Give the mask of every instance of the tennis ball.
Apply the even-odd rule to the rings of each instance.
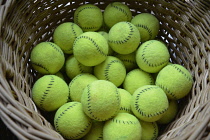
[[[130,22],[132,18],[132,14],[128,6],[122,3],[118,2],[114,2],[112,3],[111,3],[105,8],[104,13],[104,23],[110,28],[114,25],[119,22],[126,21]]]
[[[68,86],[65,82],[64,80],[57,76],[53,75],[45,75],[37,80],[33,86],[32,91],[32,98],[35,104],[41,109],[47,111],[53,111],[57,109],[61,106],[67,102],[69,95],[69,90]]]
[[[81,27],[83,31],[97,31],[102,26],[103,20],[103,16],[101,10],[101,9],[94,5],[90,4],[87,4],[83,5],[77,8],[74,14],[74,23],[75,23]]]
[[[73,78],[69,85],[70,93],[70,97],[71,101],[76,101],[80,102],[81,100],[81,96],[85,87],[89,84],[93,82],[94,81],[99,80],[96,77],[88,73],[82,73]]]
[[[141,135],[142,129],[139,120],[134,116],[128,113],[118,113],[115,117],[105,122],[104,128],[103,131],[103,139],[106,140],[139,140],[141,139]]]
[[[98,121],[93,120],[92,123],[92,125],[90,131],[81,139],[84,140],[103,140],[103,132],[104,122]]]
[[[159,131],[158,126],[156,122],[144,122],[146,121],[139,120],[142,128],[142,135],[141,140],[156,140],[158,136]]]
[[[135,116],[144,121],[149,122],[154,122],[160,119],[164,114],[167,110],[169,105],[167,97],[163,90],[159,87],[154,85],[146,85],[137,89],[134,93],[131,100],[131,109]]]
[[[73,48],[73,52],[76,59],[81,63],[86,66],[94,66],[99,64],[105,60],[107,56],[108,52],[108,45],[107,41],[103,36],[96,32],[86,32],[78,36],[74,42]]]
[[[109,36],[107,32],[103,31],[99,31],[98,33],[101,34],[108,42],[108,36]],[[114,51],[113,50],[109,45],[108,54],[106,55],[110,56],[114,54]]]
[[[54,43],[60,47],[64,53],[68,54],[72,54],[73,52],[73,43],[74,41],[77,37],[78,36],[83,33],[82,29],[76,24],[71,22],[67,22],[60,24],[57,28],[56,26],[55,32],[54,30],[53,37]]]
[[[55,44],[51,42],[42,42],[38,44],[32,49],[30,56],[30,60],[33,68],[37,71],[42,74],[54,74],[58,72],[62,67],[64,64],[65,59],[64,54],[60,48]]]
[[[68,57],[65,63],[65,68],[67,76],[71,79],[72,79],[78,75],[78,74],[85,73],[92,73],[93,71],[93,67],[86,66],[77,61],[77,59],[72,55],[69,57]]]
[[[142,69],[135,69],[131,71],[127,73],[127,74],[123,83],[123,88],[132,94],[140,87],[144,86],[145,85],[154,85],[155,82],[151,74],[141,70]]]
[[[138,68],[138,66],[136,62],[136,52],[132,52],[134,53],[126,54],[119,54],[113,55],[116,57],[120,59],[123,63],[125,67],[127,72],[128,72],[136,68]]]
[[[149,73],[155,73],[159,72],[162,68],[168,64],[170,57],[169,51],[168,50],[165,44],[157,40],[150,40],[148,41],[147,41],[141,45],[140,46],[137,51],[136,56],[136,61],[140,69],[141,69]]]
[[[130,106],[131,99],[132,97],[130,93],[124,89],[118,88],[119,93],[120,95],[121,101],[120,105],[120,109],[119,113],[130,113],[131,115],[131,104]]]
[[[111,48],[116,52],[120,54],[128,54],[134,52],[138,47],[140,43],[140,35],[138,30],[136,26],[129,22],[119,22],[112,27],[109,32],[109,37],[108,42]]]
[[[58,71],[60,72],[55,73],[54,75],[58,76],[59,77],[65,81],[64,74],[63,76],[62,72]]]
[[[178,111],[178,105],[177,100],[170,100],[169,103],[169,107],[165,114],[164,114],[162,118],[157,121],[158,124],[167,124],[171,122],[176,116]]]
[[[126,75],[126,71],[125,67],[122,62],[122,61],[117,58],[113,56],[108,56],[106,60],[100,64],[94,67],[94,74],[97,78],[101,80],[105,80],[109,81],[113,83],[118,87],[119,86],[123,83],[124,80]]]
[[[54,119],[54,125],[57,132],[61,134],[64,138],[69,139],[77,139],[81,138],[86,135],[89,131],[92,125],[92,122],[90,118],[84,113],[82,108],[82,104],[78,102],[69,102],[63,105],[56,111]]]
[[[193,84],[193,80],[192,76],[188,70],[184,67],[178,64],[172,64],[164,67],[159,73],[156,79],[156,80],[155,84],[160,87],[164,90],[169,99],[180,99],[184,97],[189,93],[191,89]]]
[[[119,111],[120,107],[120,96],[117,87],[112,83],[108,81],[104,80],[97,80],[87,85],[83,92],[82,96],[81,97],[81,104],[82,102],[84,112],[88,115],[91,119],[99,121],[105,121],[110,119],[116,115]]]
[[[141,41],[143,42],[154,39],[158,34],[160,26],[159,24],[159,20],[153,15],[149,13],[143,13],[136,15],[131,21],[131,23],[135,25],[138,29],[140,33],[141,37]]]

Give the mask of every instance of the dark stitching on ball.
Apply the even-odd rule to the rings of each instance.
[[[77,35],[75,30],[74,29],[74,25],[76,24],[72,23],[71,22],[71,27],[75,40],[77,37]]]
[[[158,134],[157,126],[155,122],[152,122],[152,125],[154,129],[152,140],[155,140],[157,138]]]
[[[119,123],[128,124],[136,124],[140,122],[136,121],[129,121],[121,120],[113,118],[111,121],[115,123]]]
[[[108,55],[106,54],[101,50],[100,51],[99,45],[94,41],[95,40],[87,36],[80,36],[78,37],[77,38],[75,42],[74,43],[74,47],[77,41],[78,40],[84,38],[82,39],[87,39],[91,41],[93,43],[91,44],[95,44],[93,45],[97,48],[96,49],[101,55],[106,56]]]
[[[106,80],[110,81],[109,74],[110,70],[109,72],[109,69],[113,63],[118,63],[122,64],[121,61],[117,60],[112,60],[112,61],[108,63],[104,71],[104,75]]]
[[[54,46],[55,45],[50,42],[47,43],[52,47],[58,52],[62,55],[63,55],[63,51]]]
[[[129,108],[124,107],[120,107],[120,110],[128,112],[131,112],[131,109]]]
[[[75,23],[81,27],[83,29],[95,29],[99,27],[83,27],[79,24],[78,19],[79,16],[78,16],[80,12],[81,12],[86,9],[99,9],[96,7],[85,7],[83,8],[78,11],[76,16],[75,17]]]
[[[154,42],[155,41],[150,41],[149,43],[144,46],[142,53],[142,55],[141,55],[144,62],[145,63],[149,66],[152,67],[157,67],[165,64],[168,63],[168,59],[167,61],[160,62],[162,63],[154,64],[150,63],[145,56],[145,52],[147,48],[148,47],[150,47],[148,46]]]
[[[155,83],[153,82],[154,80],[151,74],[148,74],[150,79],[150,85],[153,85]]]
[[[187,78],[188,81],[193,82],[193,79],[185,74],[182,70],[175,65],[168,65],[172,67],[173,67]]]
[[[118,10],[126,15],[127,19],[128,22],[129,18],[128,14],[125,10],[121,8],[116,5],[113,4],[115,3],[111,3],[111,5],[110,6]]]
[[[78,67],[80,72],[83,73],[84,72],[82,68],[82,65],[79,61],[78,63]]]
[[[147,27],[147,25],[137,24],[134,25],[137,27],[139,27],[144,29],[148,31],[149,35],[149,41],[151,39],[153,34],[152,35],[152,30]]]
[[[109,43],[122,44],[123,44],[129,41],[131,37],[133,34],[134,30],[131,24],[132,23],[126,22],[123,23],[127,23],[127,24],[129,27],[130,31],[128,36],[123,40],[118,40],[120,41],[114,40],[108,40]]]
[[[176,95],[172,92],[166,87],[161,84],[157,83],[156,82],[157,86],[158,86],[168,93],[169,94],[175,99],[177,99]]]
[[[37,66],[47,71],[48,72],[50,71],[45,67],[42,65],[38,63],[34,62],[31,61],[32,64]]]
[[[136,64],[136,62],[128,59],[120,59],[121,61],[126,62],[133,64],[137,65]]]
[[[137,110],[139,114],[142,114],[140,115],[150,118],[148,117],[153,117],[157,115],[160,115],[166,112],[168,108],[165,109],[161,111],[157,112],[153,114],[146,114],[141,110],[140,109],[138,104],[139,96],[143,93],[149,90],[158,88],[160,87],[150,87],[145,89],[144,89],[140,92],[138,93],[136,97],[137,97],[137,98],[134,105],[136,110]]]
[[[54,82],[54,77],[53,76],[49,76],[51,77],[50,82],[47,87],[47,88],[44,92],[44,93],[41,98],[40,103],[39,102],[40,108],[43,108],[41,109],[45,110],[43,107],[44,99],[45,101],[46,97],[48,94],[50,90],[53,85],[53,84],[55,81]]]

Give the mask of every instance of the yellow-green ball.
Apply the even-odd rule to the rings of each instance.
[[[126,72],[128,72],[134,69],[138,68],[138,66],[136,62],[136,50],[135,52],[128,54],[119,54],[113,55],[116,57],[120,59],[123,63],[126,69]]]
[[[123,83],[123,88],[129,92],[133,95],[134,91],[141,87],[145,85],[154,85],[154,83],[155,83],[153,78],[151,74],[141,70],[142,69],[135,69],[131,71],[127,73],[127,74]]]
[[[143,13],[136,15],[131,21],[131,23],[135,25],[138,29],[140,33],[141,37],[141,41],[144,42],[150,40],[155,39],[155,38],[158,34],[160,26],[159,24],[159,20],[153,15],[149,13]]]
[[[53,75],[45,75],[37,80],[33,86],[32,91],[32,98],[36,105],[41,109],[47,111],[53,111],[57,109],[61,106],[67,102],[69,95],[69,90],[68,86],[65,82],[64,80],[57,76]]]
[[[155,73],[159,72],[162,68],[168,64],[170,57],[170,55],[168,49],[165,44],[157,40],[151,40],[144,42],[138,49],[136,55],[136,61],[140,69],[141,69],[149,73]]]
[[[140,120],[139,119],[142,129],[142,135],[141,140],[156,140],[158,136],[159,132],[159,130],[158,126],[156,122],[147,122]]]
[[[86,32],[78,36],[74,42],[73,48],[73,52],[76,59],[81,63],[86,66],[93,66],[97,65],[101,63],[106,59],[108,52],[108,45],[107,41],[103,36],[96,32]]]
[[[94,81],[98,80],[94,75],[87,73],[82,73],[73,78],[69,85],[70,93],[70,97],[71,101],[76,101],[80,102],[81,100],[81,96],[85,87],[89,84],[93,82]]]
[[[156,79],[156,85],[162,88],[165,92],[169,99],[171,99],[175,100],[180,99],[184,97],[189,93],[191,89],[193,84],[193,80],[192,76],[188,70],[184,67],[178,64],[170,64],[172,65],[168,65],[161,70],[158,74],[157,78]]]
[[[110,120],[106,121],[104,126],[103,133],[103,139],[106,140],[140,140],[142,132],[141,134],[142,129],[139,121],[136,117],[128,113],[118,113],[117,116],[116,116]]]
[[[140,43],[140,35],[138,30],[136,26],[129,22],[119,22],[112,27],[109,32],[109,37],[108,42],[111,48],[116,52],[120,54],[128,54],[134,52],[138,47]]]
[[[107,32],[103,31],[99,31],[98,33],[100,34],[108,41],[109,34]],[[108,54],[106,55],[110,56],[114,54],[114,53],[113,49],[109,46]]]
[[[104,80],[97,80],[87,85],[83,92],[82,96],[81,97],[81,104],[82,102],[84,112],[92,119],[98,121],[104,121],[108,120],[112,118],[119,112],[120,106],[120,96],[117,87],[112,83],[108,81]]]
[[[102,80],[106,80],[111,82],[117,86],[117,87],[121,85],[123,82],[125,78],[126,74],[126,70],[124,65],[121,60],[120,60],[117,58],[113,56],[108,56],[106,60],[100,64],[94,67],[94,74],[98,79]]]
[[[96,31],[101,28],[103,21],[103,16],[101,10],[101,9],[96,6],[92,4],[87,4],[83,5],[77,8],[74,14],[74,23],[75,23],[81,27],[83,31]]]
[[[84,140],[103,140],[103,132],[104,122],[98,121],[93,120],[92,123],[92,125],[90,131],[81,139]]]
[[[178,111],[178,105],[177,100],[170,100],[169,103],[169,107],[165,114],[164,114],[162,118],[157,121],[158,124],[167,124],[171,122],[176,116]]]
[[[73,52],[73,45],[74,41],[79,35],[83,33],[82,29],[76,24],[71,22],[66,22],[64,23],[63,23],[56,27],[56,28],[53,34],[53,39],[54,43],[60,47],[64,53],[68,54],[72,54]]]
[[[32,65],[35,70],[42,74],[54,74],[58,72],[63,66],[65,61],[64,53],[63,52],[60,48],[60,47],[55,44],[51,42],[41,42],[34,47],[31,52],[30,59]]]
[[[134,93],[131,100],[131,107],[132,111],[136,117],[137,117],[141,120],[148,122],[154,122],[158,120],[165,114],[167,110],[169,105],[167,96],[166,95],[163,90],[159,87],[154,85],[146,85],[137,89]]]
[[[87,66],[84,65],[77,61],[75,57],[73,55],[69,57],[68,57],[65,63],[65,68],[67,76],[71,79],[73,79],[75,77],[79,74],[84,73],[93,73],[93,67]]]
[[[81,138],[87,134],[91,128],[92,124],[92,122],[90,118],[84,113],[82,108],[82,104],[78,102],[68,102],[59,108],[56,112],[54,119],[54,125],[57,132],[61,134],[64,138],[69,139],[77,139]]]
[[[114,2],[112,3],[111,3],[105,8],[104,13],[104,21],[106,25],[110,28],[115,25],[115,24],[119,22],[126,21],[130,22],[132,18],[132,14],[128,6],[122,3],[118,2]]]
[[[132,96],[129,92],[124,89],[118,88],[119,93],[120,95],[121,101],[120,105],[120,109],[119,113],[130,113],[131,114],[132,113],[131,108],[131,100]]]

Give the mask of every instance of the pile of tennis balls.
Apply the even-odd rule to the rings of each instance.
[[[181,65],[170,63],[170,56],[166,43],[156,39],[160,27],[158,19],[153,15],[149,13],[140,13],[134,17],[128,5],[118,2],[113,2],[106,7],[103,13],[99,7],[91,4],[82,5],[75,10],[74,17],[74,22],[65,22],[56,27],[53,34],[53,42],[42,42],[36,45],[31,52],[30,59],[32,66],[38,73],[43,75],[34,84],[32,90],[32,98],[36,105],[42,110],[50,112],[55,110],[54,122],[55,130],[67,139],[73,139],[96,140],[102,139],[107,140],[149,140],[156,139],[158,135],[158,124],[167,124],[175,118],[178,110],[177,101],[185,96],[190,92],[193,83],[193,79],[189,71]]]

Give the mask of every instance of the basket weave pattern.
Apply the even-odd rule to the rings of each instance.
[[[31,49],[40,42],[45,41],[52,41],[52,34],[55,28],[61,23],[69,21],[73,21],[73,14],[78,6],[89,2],[98,6],[99,8],[104,9],[112,0],[100,1],[102,0],[78,0],[75,2],[68,2],[71,0],[10,0],[4,1],[0,1],[0,14],[1,18],[0,23],[0,117],[7,127],[21,140],[28,139],[63,139],[61,135],[57,133],[49,122],[42,115],[31,99],[31,87],[37,78],[37,74],[31,67],[29,58]],[[123,0],[129,6],[133,14],[133,16],[141,12],[148,12],[153,14],[160,20],[161,24],[159,38],[168,44],[171,57],[171,62],[180,64],[187,68],[193,76],[195,81],[192,90],[189,95],[180,101],[180,110],[175,120],[169,124],[162,134],[157,139],[210,139],[210,75],[209,77],[210,69],[210,1],[206,0],[182,0],[178,1],[160,0]]]

